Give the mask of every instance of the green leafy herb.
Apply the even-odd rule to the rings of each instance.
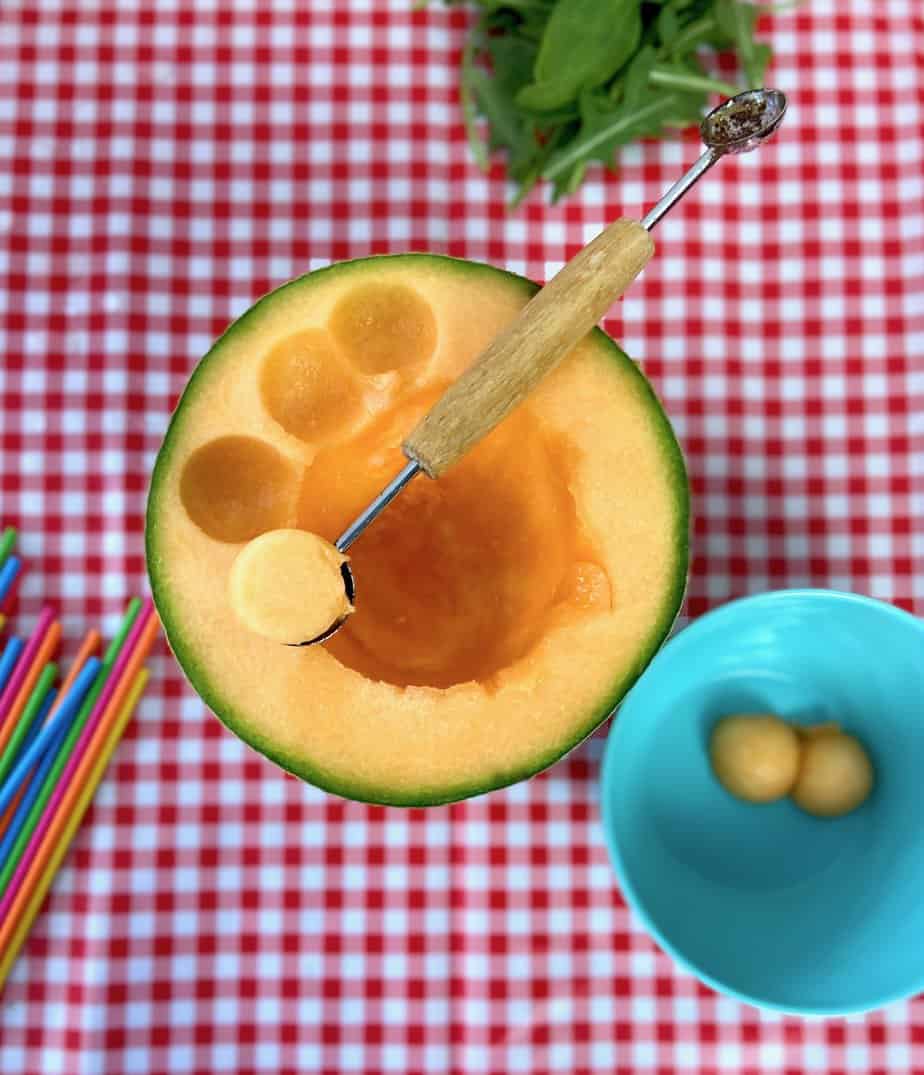
[[[533,82],[519,90],[516,96],[517,105],[532,109],[559,108],[575,98],[582,89],[597,86],[609,80],[626,62],[637,48],[641,32],[641,20],[637,0],[559,0],[552,9],[545,27],[533,71]]]
[[[664,138],[675,128],[697,123],[713,95],[730,96],[749,86],[762,85],[771,50],[755,37],[760,8],[746,0],[473,0],[479,12],[462,57],[461,97],[464,121],[473,157],[485,169],[492,151],[505,153],[508,173],[517,185],[514,204],[526,196],[540,178],[551,181],[553,200],[574,192],[593,161],[614,167],[619,149],[642,138]],[[736,86],[706,68],[704,47],[715,52],[730,50],[736,55],[743,84]]]

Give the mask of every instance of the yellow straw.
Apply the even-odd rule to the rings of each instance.
[[[6,624],[6,616],[0,612],[0,631],[2,631]]]
[[[121,710],[97,756],[72,810],[51,853],[45,869],[39,877],[15,927],[8,945],[0,957],[0,990],[2,990],[12,966],[35,918],[105,770],[111,756],[122,735],[148,679],[148,670],[143,668],[137,674],[128,692]]]

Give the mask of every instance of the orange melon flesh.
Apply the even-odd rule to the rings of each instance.
[[[351,549],[354,574],[361,588],[361,612],[327,646],[338,659],[366,675],[400,685],[446,687],[472,680],[484,683],[528,652],[543,633],[554,610],[578,537],[576,510],[567,485],[567,445],[552,443],[526,411],[515,414],[438,482],[418,477]],[[398,444],[440,391],[419,393],[352,441],[320,453],[305,477],[298,524],[328,536],[338,534],[405,461]]]
[[[229,578],[229,598],[232,609],[240,622],[251,631],[282,644],[297,645],[317,638],[352,612],[353,607],[347,596],[341,568],[347,558],[332,545],[306,530],[282,529],[269,531],[252,540],[239,553],[232,566]]]
[[[507,784],[539,770],[584,738],[608,714],[662,642],[680,606],[687,569],[687,490],[682,458],[665,416],[641,372],[602,332],[594,331],[517,411],[440,480],[417,478],[350,549],[356,584],[356,612],[328,643],[304,649],[282,646],[233,613],[228,579],[245,543],[270,530],[297,529],[332,541],[405,462],[398,446],[420,416],[528,299],[534,285],[489,267],[424,254],[353,261],[305,276],[266,297],[228,330],[198,367],[176,410],[155,467],[148,507],[147,548],[152,589],[172,647],[191,682],[223,721],[256,748],[302,778],[352,798],[408,805],[450,801]]]

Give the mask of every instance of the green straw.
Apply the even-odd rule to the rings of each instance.
[[[57,664],[49,663],[43,669],[20,717],[13,733],[0,760],[0,784],[6,778],[19,749],[43,703],[45,698],[53,683],[57,674]]]
[[[59,779],[101,693],[142,605],[140,598],[134,598],[129,604],[115,636],[105,652],[100,670],[48,774],[5,863],[0,871],[0,896],[1,898],[40,820]]]
[[[12,527],[7,527],[0,538],[0,567],[2,567],[12,551],[17,539],[17,533],[16,529]]]

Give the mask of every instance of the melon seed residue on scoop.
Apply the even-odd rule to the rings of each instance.
[[[348,558],[327,541],[310,532],[294,529],[279,529],[262,534],[248,543],[235,558],[229,578],[229,594],[232,607],[239,621],[250,630],[274,641],[290,645],[298,645],[318,637],[335,623],[352,613],[353,607],[346,594],[341,568]]]

